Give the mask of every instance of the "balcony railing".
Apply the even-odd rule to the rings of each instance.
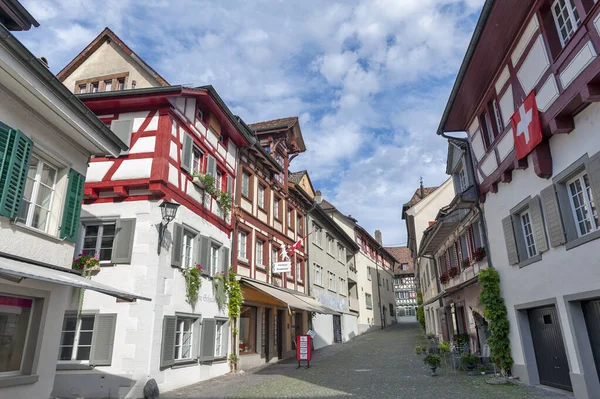
[[[467,282],[477,277],[480,272],[488,267],[487,261],[487,257],[481,260],[472,263],[467,267],[456,267],[452,269],[458,269],[455,275],[449,272],[443,273],[440,277],[440,282],[444,290],[446,291],[454,287]]]

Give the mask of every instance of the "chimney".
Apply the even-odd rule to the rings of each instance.
[[[424,197],[424,193],[423,180],[421,176],[420,181],[420,196],[422,200]]]
[[[382,234],[380,230],[376,230],[375,233],[375,239],[381,246],[382,244]]]
[[[39,57],[38,58],[46,68],[49,68],[49,64],[46,58],[47,57],[41,56]]]

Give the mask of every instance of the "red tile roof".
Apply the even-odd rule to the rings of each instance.
[[[419,188],[417,189],[411,199],[403,206],[408,207],[412,207],[435,191],[438,187],[438,186],[434,187],[427,187],[423,188],[423,195],[421,195],[421,189]]]
[[[290,172],[288,175],[288,180],[293,183],[298,184],[302,178],[307,172],[306,170],[301,170],[303,171],[295,172]]]
[[[289,117],[260,122],[252,123],[248,125],[252,130],[256,131],[273,130],[284,129],[288,129],[295,125],[298,121],[298,116]]]
[[[403,246],[401,247],[384,247],[395,259],[399,263],[395,265],[395,270],[394,270],[396,274],[410,274],[414,273],[414,267],[410,249],[407,247]],[[408,264],[408,270],[401,270],[401,264]]]

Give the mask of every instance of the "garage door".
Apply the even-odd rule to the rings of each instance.
[[[595,300],[583,303],[583,310],[586,322],[586,326],[589,336],[593,355],[596,366],[596,370],[600,378],[600,300]]]
[[[529,310],[529,318],[535,354],[541,384],[568,390],[572,390],[569,374],[569,368],[561,332],[557,313],[554,306],[539,308]]]

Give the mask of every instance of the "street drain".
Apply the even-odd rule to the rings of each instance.
[[[357,372],[369,372],[373,370],[371,369],[357,369],[353,371]]]

